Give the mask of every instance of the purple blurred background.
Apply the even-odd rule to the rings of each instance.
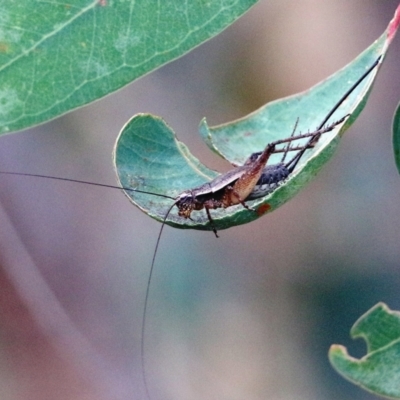
[[[315,180],[293,200],[275,212],[251,224],[221,231],[218,241],[212,233],[166,228],[160,245],[150,296],[146,342],[146,363],[152,399],[174,400],[181,399],[255,400],[370,399],[376,398],[341,379],[328,363],[327,352],[332,342],[347,345],[352,356],[363,356],[366,346],[349,338],[349,330],[357,318],[380,300],[392,307],[400,310],[400,180],[394,163],[391,145],[391,117],[400,98],[400,36],[393,41],[365,111],[345,136],[336,155]],[[118,191],[48,180],[0,176],[0,395],[2,400],[34,400],[145,399],[140,366],[140,328],[147,277],[160,225],[139,211]],[[207,149],[196,130],[204,115],[211,126],[243,116],[271,100],[306,90],[352,60],[384,31],[399,2],[392,0],[262,1],[220,35],[181,58],[100,101],[36,128],[1,138],[0,170],[43,174],[116,184],[110,153],[119,130],[134,113],[149,112],[162,116],[201,161],[223,172],[230,167]]]

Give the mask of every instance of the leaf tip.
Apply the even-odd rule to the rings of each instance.
[[[340,359],[349,357],[348,353],[347,348],[342,345],[335,344],[331,345],[328,354],[330,362],[333,363],[332,360]]]
[[[200,128],[198,128],[201,135],[201,136],[205,138],[210,136],[209,128],[207,122],[206,117],[204,117],[200,122],[199,127]]]
[[[216,148],[214,144],[212,134],[209,126],[205,117],[201,120],[201,121],[198,128],[200,135],[209,148],[215,152],[216,152]]]
[[[400,24],[400,4],[399,4],[396,10],[393,18],[390,22],[388,28],[387,38],[389,43],[392,41],[397,31]]]
[[[328,354],[328,358],[330,363],[335,370],[342,375],[347,376],[344,372],[348,367],[350,365],[360,361],[350,356],[346,347],[342,345],[337,344],[333,344],[330,348]]]

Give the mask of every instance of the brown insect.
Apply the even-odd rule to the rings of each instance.
[[[267,179],[270,172],[265,170],[266,165],[271,155],[277,152],[287,152],[300,149],[288,147],[285,149],[276,149],[276,146],[305,138],[310,138],[309,142],[304,146],[300,148],[304,155],[304,150],[314,147],[318,137],[324,133],[331,131],[338,125],[342,123],[348,117],[346,116],[326,127],[318,130],[314,132],[290,137],[269,143],[261,153],[253,153],[247,160],[243,166],[238,166],[231,170],[217,177],[213,180],[195,188],[184,191],[177,198],[164,217],[164,223],[169,213],[175,205],[178,209],[178,215],[185,218],[191,218],[191,213],[195,210],[200,210],[205,209],[208,218],[213,231],[218,238],[218,235],[210,213],[211,209],[226,208],[240,204],[247,209],[256,211],[247,206],[245,202],[248,198],[253,199],[258,195],[254,192],[261,179]],[[290,167],[289,173],[293,170],[300,158],[297,154],[288,164]],[[280,179],[282,180],[286,179],[288,175]]]

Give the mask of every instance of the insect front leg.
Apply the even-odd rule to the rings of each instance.
[[[210,209],[215,209],[223,207],[223,205],[220,200],[213,197],[206,200],[201,204],[201,208],[205,208],[207,216],[210,223],[211,228],[217,238],[219,237],[213,220],[210,211]]]
[[[211,216],[210,209],[208,206],[205,206],[206,213],[209,221],[210,223],[211,228],[217,238],[219,237],[213,220]]]

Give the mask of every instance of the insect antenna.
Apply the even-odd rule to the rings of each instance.
[[[53,180],[64,181],[89,185],[102,187],[107,188],[123,190],[152,195],[156,196],[170,199],[175,200],[175,198],[171,196],[166,195],[142,190],[113,185],[97,183],[88,181],[66,178],[51,176],[36,174],[27,173],[23,173],[4,171],[0,171],[0,174],[7,175],[22,176],[29,177],[44,178]]]
[[[149,273],[148,278],[144,303],[142,320],[141,331],[141,365],[143,382],[144,384],[147,397],[149,400],[151,399],[149,389],[147,382],[146,372],[145,365],[145,335],[146,319],[148,303],[150,288],[155,262],[156,257],[158,250],[161,238],[162,233],[167,219],[171,211],[176,204],[178,200],[174,199],[174,203],[170,206],[163,219],[161,227],[158,235]]]
[[[348,114],[344,117],[332,124],[324,128],[325,124],[338,109],[341,105],[349,96],[374,69],[378,66],[382,59],[382,56],[379,56],[376,60],[367,70],[346,92],[333,107],[318,127],[314,134],[310,138],[304,146],[286,165],[286,166],[291,174],[306,151],[306,150],[313,147],[319,139],[322,134],[333,129],[337,125],[343,122],[351,114]]]
[[[383,55],[380,55],[376,60],[360,78],[356,81],[340,99],[334,106],[322,122],[317,129],[317,131],[323,128],[323,127],[330,118],[337,110],[346,99],[357,87],[375,68],[382,60]]]
[[[162,223],[157,239],[154,251],[150,269],[146,289],[141,328],[141,365],[143,382],[145,387],[146,394],[148,399],[151,399],[146,377],[145,362],[145,335],[146,319],[151,282],[156,258],[163,230],[167,219],[171,211],[177,202],[177,199],[171,196],[161,194],[137,189],[113,185],[104,184],[81,180],[37,174],[12,172],[6,171],[0,171],[0,174],[27,177],[32,177],[62,181],[89,185],[135,192],[152,195],[174,200],[173,204],[169,208],[164,217]]]

